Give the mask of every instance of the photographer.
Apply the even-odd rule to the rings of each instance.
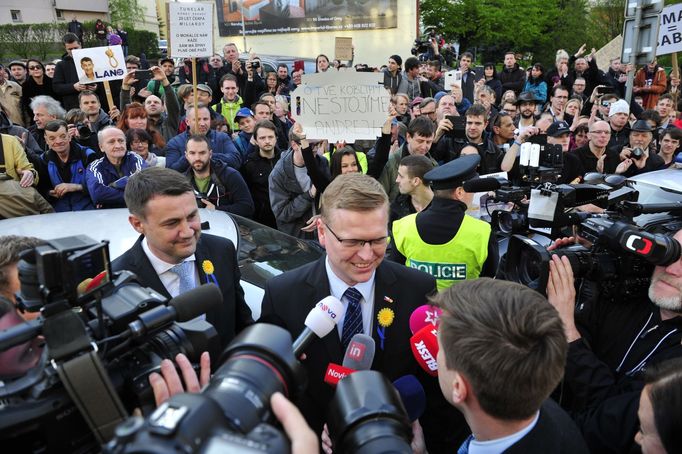
[[[635,175],[659,169],[664,166],[664,161],[652,150],[653,130],[645,120],[637,120],[630,129],[629,146],[624,147],[620,153],[621,163],[615,168],[615,173],[622,174],[629,177]]]
[[[560,403],[572,415],[581,428],[592,452],[629,452],[638,427],[637,404],[643,384],[642,374],[647,367],[666,359],[682,356],[680,345],[682,338],[682,258],[667,266],[656,266],[652,274],[647,296],[641,295],[626,301],[604,298],[581,301],[577,307],[573,270],[567,257],[554,256],[551,261],[547,293],[550,303],[557,309],[563,322],[569,348]],[[572,242],[573,238],[558,240],[549,249],[558,249]],[[673,236],[678,241],[682,241],[682,229]],[[585,280],[580,289],[588,287],[589,282]]]

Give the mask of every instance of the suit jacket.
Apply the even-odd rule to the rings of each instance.
[[[534,428],[520,440],[503,452],[508,454],[561,453],[574,454],[588,453],[589,451],[580,431],[570,416],[551,399],[547,399],[541,407],[538,421]]]
[[[395,311],[394,321],[385,331],[385,349],[380,348],[380,339],[373,324],[372,335],[376,344],[376,351],[371,369],[380,371],[392,381],[404,375],[413,374],[420,380],[427,394],[427,409],[420,420],[424,430],[429,452],[455,452],[457,447],[469,432],[461,414],[447,403],[441,393],[437,380],[424,373],[413,358],[410,346],[409,318],[414,309],[426,303],[426,296],[436,290],[433,276],[384,260],[376,270],[375,281],[373,319],[376,323],[378,310],[388,306]],[[260,321],[275,324],[286,328],[294,339],[302,332],[306,316],[316,303],[331,293],[323,255],[319,260],[270,279],[266,284]],[[319,434],[326,419],[328,404],[334,393],[334,389],[323,381],[328,363],[342,364],[344,355],[337,328],[322,339],[313,341],[305,352],[306,358],[303,363],[308,375],[308,388],[296,403],[315,432]],[[386,301],[386,296],[394,302]]]
[[[215,327],[221,339],[221,347],[224,348],[240,331],[253,322],[250,309],[245,302],[243,289],[240,284],[240,274],[234,245],[230,240],[212,235],[202,234],[198,241],[195,253],[195,262],[199,275],[199,284],[207,283],[207,278],[200,264],[205,260],[210,260],[213,264],[215,269],[214,274],[223,295],[223,304],[218,308],[208,312],[206,316],[207,321]],[[171,297],[143,250],[142,243],[142,235],[136,242],[133,247],[112,262],[112,270],[117,271],[127,270],[136,274],[141,284],[149,287],[171,299]]]

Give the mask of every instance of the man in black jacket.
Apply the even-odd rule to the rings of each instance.
[[[502,93],[508,90],[513,90],[517,96],[522,92],[526,78],[526,74],[524,70],[520,68],[516,61],[514,52],[508,51],[504,57],[504,68],[498,75],[499,79],[502,84]]]
[[[192,187],[183,175],[171,169],[152,167],[131,177],[126,186],[125,199],[130,213],[129,222],[141,236],[133,247],[113,262],[111,267],[116,271],[127,270],[135,273],[143,285],[151,287],[169,299],[204,283],[212,283],[219,286],[223,296],[223,304],[207,312],[206,319],[217,331],[223,348],[244,328],[253,322],[251,312],[244,299],[244,293],[240,283],[240,274],[234,244],[228,239],[201,233],[201,222]]]
[[[54,92],[61,97],[63,106],[66,111],[79,107],[78,96],[80,92],[87,90],[93,91],[97,89],[97,84],[91,84],[85,85],[80,83],[72,55],[72,51],[81,48],[81,42],[75,34],[71,33],[66,33],[62,40],[64,44],[66,52],[62,57],[61,61],[57,63],[52,84]]]
[[[533,290],[519,284],[485,278],[462,282],[443,291],[433,298],[434,302],[443,309],[438,330],[438,377],[441,389],[447,400],[464,414],[472,433],[457,452],[473,452],[474,448],[484,449],[488,446],[494,446],[494,452],[517,453],[587,453],[587,447],[577,427],[557,404],[548,397],[561,380],[564,370],[567,346],[560,317],[543,296]]]

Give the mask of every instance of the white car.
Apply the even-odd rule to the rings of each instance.
[[[259,318],[265,281],[271,277],[315,260],[323,253],[322,249],[310,243],[290,236],[247,219],[220,211],[200,210],[203,232],[230,239],[237,249],[241,275],[241,284],[245,293],[245,299],[252,311],[254,320]],[[0,235],[16,235],[31,236],[46,240],[78,235],[86,235],[97,241],[108,240],[110,256],[112,261],[130,248],[140,236],[128,222],[129,213],[127,209],[111,209],[74,212],[66,212],[14,218],[0,221]]]

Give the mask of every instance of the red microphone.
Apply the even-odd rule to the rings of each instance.
[[[324,377],[325,382],[335,387],[339,381],[354,372],[361,370],[370,370],[375,352],[375,343],[373,338],[362,333],[358,333],[353,336],[346,350],[343,361],[343,365],[339,365],[334,363],[329,363],[327,370]]]
[[[430,305],[423,305],[414,310],[411,315],[409,321],[409,326],[412,334],[416,333],[426,326],[437,327],[443,310],[435,306]]]
[[[428,325],[421,329],[411,337],[410,344],[414,357],[422,369],[431,376],[438,376],[438,368],[436,359],[438,351],[438,343],[437,338],[438,328]]]

